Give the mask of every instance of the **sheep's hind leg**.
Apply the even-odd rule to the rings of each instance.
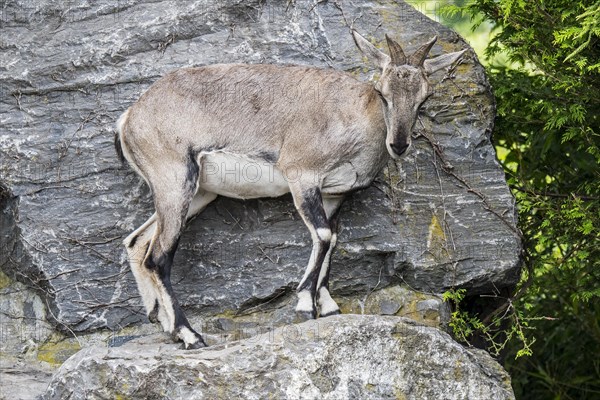
[[[159,321],[158,316],[160,310],[159,295],[155,282],[151,272],[143,266],[143,261],[146,256],[150,243],[156,228],[156,214],[153,214],[146,222],[127,237],[123,242],[127,251],[130,267],[137,283],[138,289],[148,317],[151,322],[155,323]],[[161,319],[166,322],[166,315],[163,315]],[[162,328],[166,328],[165,324]]]
[[[149,181],[153,190],[156,213],[156,226],[143,262],[144,268],[149,272],[156,291],[159,305],[157,316],[162,325],[164,330],[172,335],[173,339],[183,341],[185,349],[192,349],[206,346],[202,336],[193,329],[181,308],[172,286],[171,279],[171,270],[176,249],[186,220],[193,215],[200,212],[202,208],[216,197],[214,194],[201,191],[197,191],[198,180],[200,168],[195,159],[191,158],[188,165],[171,164],[167,176],[162,175],[160,186]],[[161,176],[157,171],[146,176]]]

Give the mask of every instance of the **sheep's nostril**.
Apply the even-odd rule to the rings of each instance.
[[[409,144],[399,144],[393,143],[389,145],[394,152],[396,154],[399,156],[403,154],[407,149],[409,146]]]

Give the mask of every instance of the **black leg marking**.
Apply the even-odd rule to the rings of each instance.
[[[164,281],[164,278],[170,279],[170,274],[175,252],[178,246],[179,238],[177,238],[174,244],[171,248],[166,251],[161,253],[157,258],[150,252],[146,257],[145,262],[145,266],[149,269],[158,271],[160,279]]]
[[[303,196],[302,211],[305,217],[315,230],[323,228],[330,230],[330,225],[323,207],[323,202],[321,192],[319,188],[311,188],[306,191]],[[321,267],[329,248],[330,242],[329,237],[326,241],[319,237],[319,250],[315,260],[314,268],[309,274],[304,282],[298,287],[298,291],[310,289],[314,298],[317,287],[317,283]]]
[[[122,148],[122,143],[121,145],[120,137],[118,132],[115,132],[114,139],[114,144],[116,152],[116,153],[122,165],[124,165],[126,161]]]
[[[316,318],[318,309],[317,300],[317,290],[322,267],[325,260],[331,244],[331,231],[330,226],[324,206],[320,189],[315,187],[301,191],[302,196],[300,201],[297,200],[298,209],[310,231],[313,241],[313,252],[306,273],[298,287],[298,304],[296,308],[298,317],[305,319],[312,319]]]
[[[328,216],[328,221],[332,234],[332,239],[330,244],[328,253],[322,265],[316,291],[317,299],[317,303],[319,307],[320,317],[325,317],[341,313],[340,312],[339,307],[331,297],[329,290],[329,279],[331,268],[331,257],[333,249],[337,241],[337,236],[340,208],[342,202],[342,198],[333,199],[329,198],[323,203]]]
[[[147,292],[155,297],[146,299],[146,305],[150,311],[148,315],[151,320],[158,319],[165,331],[175,336],[177,340],[182,340],[186,347],[201,347],[205,344],[200,335],[192,329],[180,306],[172,286],[170,278],[174,258],[189,209],[197,190],[200,168],[197,158],[197,154],[191,148],[187,151],[189,157],[184,164],[171,165],[174,173],[170,182],[161,186],[159,190],[154,190],[151,180],[149,183],[153,190],[156,213],[148,222],[147,227],[156,223],[152,238],[148,243],[142,262],[146,281],[152,285],[154,293]],[[143,228],[137,242],[138,248],[141,240],[147,240]]]
[[[312,188],[305,191],[303,196],[302,209],[303,213],[308,220],[308,221],[315,229],[322,228],[329,228],[328,220],[325,212],[323,208],[323,202],[321,192],[319,188]]]
[[[133,248],[135,245],[138,239],[138,235],[134,236],[130,242],[128,247],[131,248]]]
[[[338,309],[336,310],[328,313],[322,314],[320,314],[319,317],[323,318],[335,315],[340,315],[341,313],[342,312]]]
[[[153,323],[157,323],[158,321],[158,315],[160,306],[158,300],[156,300],[153,309],[148,315],[148,319]]]
[[[199,173],[199,166],[197,160],[197,153],[190,147],[188,150],[187,174],[186,177],[186,186],[191,183],[191,186],[195,188],[198,179]]]
[[[315,260],[315,267],[309,274],[304,282],[298,287],[297,292],[304,290],[310,290],[314,297],[316,292],[318,279],[320,271],[320,267],[322,264],[329,248],[330,242],[328,241],[320,241],[320,246],[318,254]]]
[[[339,224],[340,206],[338,206],[334,213],[330,216],[329,220],[329,224],[331,228],[332,233],[337,234],[337,232]],[[331,262],[328,267],[322,282],[321,283],[321,287],[325,287],[325,288],[329,289],[329,279],[331,268]]]
[[[201,335],[196,332],[191,326],[184,313],[180,305],[172,286],[170,279],[170,274],[174,256],[177,245],[177,241],[172,249],[158,257],[158,261],[154,262],[152,257],[149,257],[149,261],[147,267],[157,270],[161,282],[171,300],[175,319],[173,332],[171,333],[174,340],[177,341],[181,340],[184,341],[184,349],[195,349],[207,346]],[[188,335],[193,335],[197,340],[190,344],[181,337],[182,331],[185,327],[189,331]],[[158,313],[158,301],[155,308],[157,316]]]
[[[339,224],[339,218],[341,207],[341,202],[340,204],[329,218],[329,224],[332,231],[333,232],[337,232]]]
[[[174,329],[172,333],[172,339],[175,341],[184,341],[183,348],[187,350],[208,347],[201,335],[194,330],[188,320],[180,306],[177,297],[176,297],[169,278],[167,278],[163,283],[168,293],[172,300],[175,318]],[[191,342],[189,336],[186,341],[182,336],[185,334],[193,336],[195,341]]]

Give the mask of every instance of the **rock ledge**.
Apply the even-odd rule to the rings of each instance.
[[[164,398],[209,399],[229,399],[233,398],[256,399],[275,398],[298,399],[342,399],[349,398],[372,399],[514,399],[508,374],[484,351],[462,348],[444,332],[398,317],[343,315],[320,320],[285,326],[248,339],[193,351],[180,350],[178,345],[169,343],[159,334],[130,341],[119,347],[89,347],[79,352],[64,363],[52,380],[44,399]]]

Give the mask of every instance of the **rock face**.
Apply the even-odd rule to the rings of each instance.
[[[180,2],[175,1],[103,0],[92,2],[40,2],[7,1],[2,4],[2,34],[0,165],[0,178],[17,197],[14,203],[20,216],[9,229],[18,229],[17,243],[22,254],[3,266],[7,274],[30,280],[51,307],[54,325],[76,333],[103,328],[116,329],[146,320],[120,241],[152,213],[151,197],[144,183],[129,169],[119,165],[113,147],[114,124],[119,115],[154,81],[171,69],[223,62],[297,63],[344,70],[365,81],[377,72],[362,59],[349,34],[348,23],[380,45],[386,32],[398,39],[408,54],[436,33],[440,39],[431,51],[432,56],[468,47],[455,33],[421,15],[406,3],[391,1],[338,2],[237,0]],[[489,139],[495,111],[493,100],[485,75],[473,52],[468,52],[456,70],[437,72],[431,79],[436,85],[435,94],[424,104],[409,154],[398,164],[391,162],[372,187],[350,197],[342,208],[341,229],[332,269],[332,294],[335,298],[367,295],[375,290],[405,284],[417,290],[438,294],[451,287],[466,287],[475,294],[513,285],[518,277],[520,244],[515,228],[515,206]],[[310,256],[310,236],[294,210],[289,195],[279,199],[242,201],[220,198],[188,227],[175,260],[173,282],[183,306],[201,316],[252,311],[257,306],[275,311],[276,299],[290,299]],[[289,97],[298,96],[291,87]]]
[[[276,329],[245,340],[195,351],[178,350],[175,344],[146,343],[148,339],[131,341],[117,348],[89,347],[65,362],[55,376],[43,399],[116,399],[120,398],[143,399],[165,398],[196,399],[385,399],[514,399],[507,374],[488,354],[480,350],[468,350],[455,343],[448,335],[436,329],[419,325],[407,319],[394,317],[344,315]]]
[[[340,233],[332,267],[331,292],[345,314],[381,314],[389,317],[343,316],[293,326],[294,291],[310,256],[310,236],[294,209],[290,197],[245,201],[220,198],[190,224],[181,240],[172,278],[179,298],[196,328],[200,328],[214,348],[185,353],[169,343],[155,344],[161,335],[128,341],[159,329],[147,321],[120,241],[153,213],[148,187],[128,168],[120,165],[113,148],[114,122],[156,79],[174,68],[229,62],[302,64],[342,70],[363,81],[376,78],[377,71],[362,58],[349,33],[350,24],[383,49],[384,32],[395,37],[409,54],[435,34],[440,38],[431,52],[433,56],[469,47],[458,35],[420,14],[407,4],[390,0],[351,2],[237,0],[199,1],[99,0],[94,2],[16,1],[2,1],[0,16],[0,333],[0,393],[13,399],[32,398],[42,391],[51,371],[70,357],[51,384],[45,398],[224,398],[241,397],[318,398],[495,399],[512,398],[507,374],[484,353],[462,348],[436,327],[444,324],[450,312],[438,295],[450,287],[465,287],[472,295],[510,287],[518,281],[520,246],[514,204],[490,140],[494,114],[494,101],[484,71],[471,50],[456,68],[434,74],[435,93],[424,104],[413,135],[413,145],[402,162],[390,162],[371,188],[348,197],[342,209]],[[312,93],[298,93],[292,88],[281,88],[292,102],[322,95],[317,86]],[[431,327],[416,325],[397,316],[407,316]]]

